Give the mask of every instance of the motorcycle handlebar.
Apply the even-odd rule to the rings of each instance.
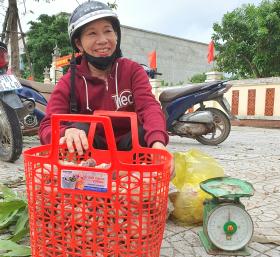
[[[144,69],[149,77],[150,78],[154,78],[155,75],[162,75],[162,73],[158,72],[154,69],[151,68],[144,64],[140,64]]]

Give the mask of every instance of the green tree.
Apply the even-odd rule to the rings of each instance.
[[[116,4],[117,0],[113,0],[115,1],[113,3],[107,2],[107,5],[111,8],[116,10],[118,6],[117,2]]]
[[[29,69],[31,66],[28,50],[26,48],[25,38],[25,34],[22,30],[18,9],[17,0],[8,0],[8,8],[7,8],[4,20],[3,25],[1,36],[1,41],[5,42],[6,44],[10,43],[11,47],[11,66],[14,73],[18,76],[20,76],[19,63],[19,46],[18,42],[19,38],[18,36],[20,35],[23,41],[24,46],[26,54],[26,59],[28,63]],[[113,0],[115,1],[111,3],[110,2],[106,3],[113,9],[117,9],[117,0]],[[33,73],[30,69],[24,71],[24,73]],[[46,2],[50,2],[55,0],[43,0]],[[37,2],[40,2],[40,0],[33,0]],[[20,31],[17,31],[19,27]],[[25,0],[24,3],[25,6]]]
[[[6,43],[6,44],[10,43],[11,49],[11,67],[14,73],[18,76],[20,75],[19,64],[19,43],[18,45],[19,36],[20,34],[23,41],[24,46],[25,48],[25,33],[23,33],[20,20],[18,9],[17,0],[8,0],[8,6],[6,10],[5,19],[4,17],[3,27],[1,35],[1,41]],[[31,67],[30,60],[28,53],[27,54],[29,65],[29,67]],[[45,0],[46,2],[50,2],[50,0]],[[38,0],[34,0],[38,2],[40,1]],[[20,29],[20,31],[17,30]],[[24,3],[25,5],[25,0]]]
[[[215,43],[215,47],[218,53],[216,59],[219,69],[225,72],[232,73],[242,78],[251,77],[261,77],[280,76],[280,0],[275,0],[273,1],[265,0],[258,6],[248,4],[236,9],[233,11],[224,15],[221,24],[215,23],[213,26],[214,31],[213,38]]]
[[[29,22],[30,28],[26,35],[27,35],[27,45],[33,65],[33,69],[36,80],[43,80],[43,72],[45,67],[51,65],[52,59],[52,54],[53,50],[56,45],[60,48],[62,57],[64,55],[71,54],[72,50],[69,40],[67,30],[69,14],[65,13],[59,13],[61,14],[50,16],[44,14],[39,16],[37,21],[33,21]]]

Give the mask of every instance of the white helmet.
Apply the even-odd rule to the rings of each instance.
[[[95,1],[87,1],[76,8],[73,12],[69,19],[68,26],[68,32],[70,40],[72,46],[76,51],[78,50],[75,44],[74,40],[80,36],[81,28],[85,25],[95,20],[102,18],[107,18],[111,21],[113,28],[117,34],[118,38],[117,48],[117,52],[120,52],[120,46],[121,34],[120,23],[118,19],[117,14],[113,12],[111,8],[105,4],[101,2]]]

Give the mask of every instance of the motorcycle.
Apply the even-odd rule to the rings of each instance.
[[[20,121],[23,135],[30,136],[37,135],[38,131],[41,120],[45,117],[45,109],[49,98],[54,88],[54,86],[50,84],[46,84],[42,83],[19,78],[19,81],[22,87],[17,90],[17,94],[23,102],[32,100],[34,102],[35,106],[34,110],[27,115]]]
[[[231,128],[230,120],[236,118],[231,113],[229,104],[224,95],[232,86],[231,84],[226,81],[214,81],[212,82],[197,84],[190,84],[180,87],[182,88],[165,89],[158,97],[167,120],[166,125],[169,135],[176,135],[182,137],[186,137],[195,139],[199,142],[206,145],[217,145],[223,142],[229,136]],[[152,79],[157,75],[163,75],[155,70],[148,67],[147,65],[141,64],[148,76]],[[213,107],[206,107],[205,103],[210,101],[217,101],[225,112]],[[196,105],[200,106],[194,111],[190,111]]]
[[[22,87],[20,83],[17,78],[13,75],[7,74],[8,62],[8,56],[7,47],[4,43],[0,42],[0,160],[9,162],[13,162],[18,159],[22,152],[23,142],[22,133],[20,123],[20,119],[24,117],[31,111],[34,109],[34,104],[27,102],[23,103],[19,97],[16,93],[16,90]]]
[[[181,137],[186,137],[195,139],[199,142],[206,145],[217,145],[223,142],[229,135],[231,128],[230,119],[234,119],[234,117],[231,113],[229,103],[223,95],[233,86],[226,81],[216,81],[212,82],[182,86],[182,88],[167,89],[162,92],[159,97],[161,104],[167,120],[167,129],[170,135],[177,135]],[[218,102],[225,112],[213,107],[206,107],[205,102],[209,101],[214,101]],[[195,106],[199,104],[199,108],[192,112],[186,112]]]

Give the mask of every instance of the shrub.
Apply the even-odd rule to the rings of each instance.
[[[205,82],[206,78],[206,74],[204,73],[199,73],[201,74],[196,74],[191,77],[190,82],[195,83],[200,83]]]

